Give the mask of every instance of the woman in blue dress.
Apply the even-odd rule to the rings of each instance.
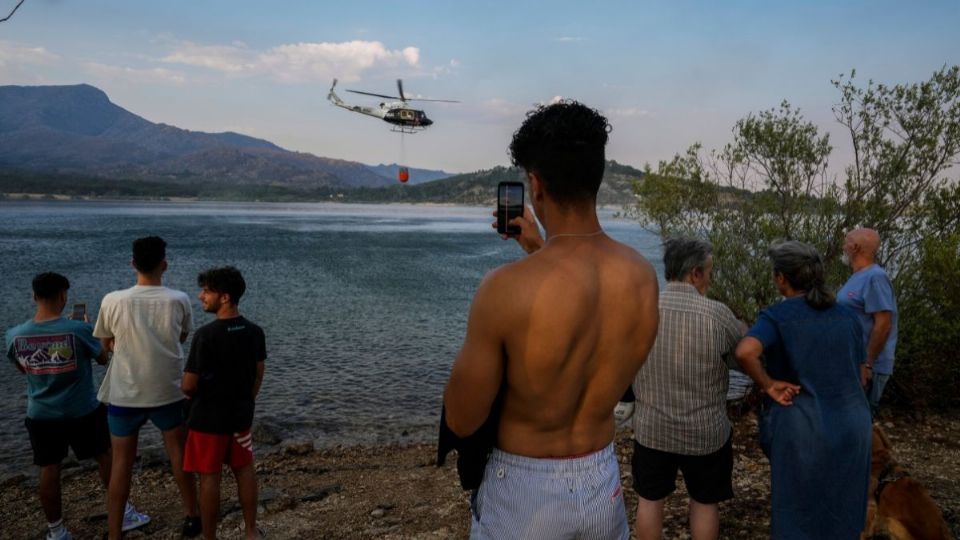
[[[737,346],[736,360],[765,393],[760,419],[760,443],[771,464],[771,536],[775,539],[859,539],[865,520],[870,470],[871,420],[868,402],[860,383],[860,366],[866,357],[859,323],[852,312],[836,303],[833,295],[825,288],[823,261],[813,247],[794,240],[773,245],[768,252],[773,266],[773,279],[784,300],[763,310],[754,326]]]

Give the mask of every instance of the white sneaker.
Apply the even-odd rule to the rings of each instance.
[[[125,532],[142,527],[150,523],[151,519],[148,515],[138,512],[132,504],[128,504],[123,518],[122,531]]]
[[[56,535],[52,532],[48,530],[46,537],[45,536],[46,540],[73,540],[72,536],[66,528],[62,528],[62,534]]]

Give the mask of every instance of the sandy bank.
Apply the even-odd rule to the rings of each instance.
[[[470,524],[467,495],[460,489],[454,466],[435,467],[435,446],[426,444],[364,448],[360,447],[313,450],[310,443],[289,442],[259,454],[257,466],[261,489],[261,524],[271,539],[316,538],[465,538]],[[899,412],[882,421],[893,442],[898,460],[927,487],[943,511],[956,536],[960,534],[960,413],[912,417]],[[769,466],[756,444],[756,422],[751,414],[736,421],[734,444],[736,459],[734,479],[737,498],[720,506],[723,538],[764,538],[768,537]],[[137,507],[153,516],[153,522],[126,537],[177,538],[181,515],[173,481],[166,469],[157,464],[141,467],[131,493]],[[103,494],[92,469],[75,468],[65,472],[64,504],[67,523],[76,538],[98,538],[105,529]],[[0,487],[0,538],[42,538],[45,525],[30,477],[10,480]],[[667,500],[665,538],[687,538],[685,527],[686,501],[681,481],[677,492]],[[230,476],[224,482],[220,538],[240,538],[240,517]],[[636,501],[629,472],[630,434],[623,431],[617,441],[630,521]]]

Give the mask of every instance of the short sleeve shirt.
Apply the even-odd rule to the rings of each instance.
[[[851,310],[839,304],[818,310],[810,306],[801,295],[788,298],[763,310],[747,335],[761,341],[767,372],[771,378],[800,385],[803,389],[790,408],[794,413],[811,419],[830,416],[836,422],[849,407],[866,406],[866,398],[861,385],[859,366],[865,353],[859,321]],[[765,396],[764,401],[771,405],[771,399]]]
[[[191,332],[193,316],[189,299],[185,293],[161,286],[138,286],[110,293],[103,298],[93,334],[100,338],[114,338],[114,351],[98,395],[101,401],[122,407],[153,407],[169,404],[183,399],[180,383],[183,366],[183,353],[179,336]]]
[[[704,297],[689,283],[669,282],[659,296],[659,321],[657,337],[647,360],[635,377],[633,388],[636,396],[636,407],[633,419],[634,434],[638,444],[661,451],[687,455],[705,455],[720,449],[731,435],[731,425],[726,415],[726,396],[729,384],[729,357],[743,333],[743,328],[728,307],[721,303]]]
[[[868,343],[874,324],[874,313],[886,311],[891,312],[892,326],[887,340],[874,362],[873,369],[876,374],[891,374],[893,370],[895,350],[898,337],[898,312],[891,280],[884,270],[879,266],[874,264],[853,274],[837,294],[837,301],[853,311],[860,321],[863,331],[864,347]]]
[[[91,326],[84,322],[62,318],[38,323],[31,320],[10,329],[6,333],[7,359],[19,364],[26,372],[27,384],[27,416],[32,419],[49,420],[80,417],[90,413],[99,405],[94,388],[91,361],[101,354],[101,344],[93,336]]]
[[[266,360],[265,336],[261,328],[243,317],[227,319],[218,319],[198,329],[193,339],[185,371],[199,375],[197,392],[192,399],[187,424],[190,429],[210,433],[236,433],[246,431],[251,427],[254,413],[254,399],[253,392],[256,376],[257,363]]]

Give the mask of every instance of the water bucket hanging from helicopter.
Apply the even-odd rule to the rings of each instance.
[[[408,167],[402,164],[407,163],[406,159],[405,142],[404,133],[401,132],[400,137],[400,154],[398,164],[398,178],[399,182],[404,183],[408,182],[409,178],[409,171]]]

